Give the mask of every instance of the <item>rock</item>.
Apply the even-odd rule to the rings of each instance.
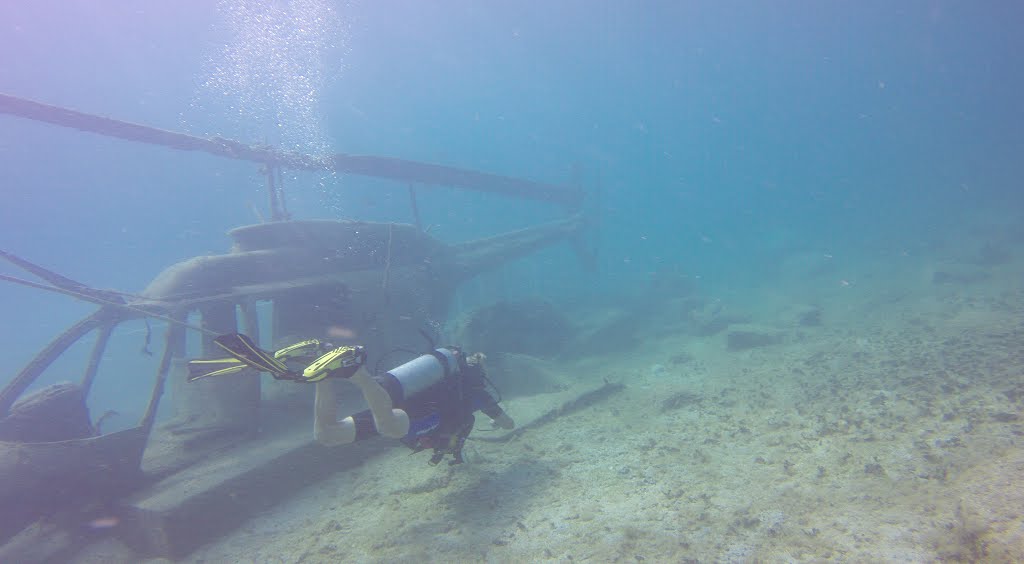
[[[503,353],[488,358],[486,365],[488,376],[506,397],[527,396],[558,391],[563,385],[558,376],[547,361],[526,355],[511,353]]]
[[[878,463],[869,463],[864,465],[864,473],[868,475],[879,476],[884,476],[885,474],[884,468]]]
[[[635,314],[636,310],[615,306],[579,312],[575,320],[577,329],[572,338],[563,351],[567,356],[578,357],[601,355],[633,350],[640,342],[640,336],[649,326],[648,321]]]
[[[975,555],[974,560],[994,562],[1024,562],[1024,527],[1020,509],[1024,504],[1024,490],[1018,486],[1024,479],[1024,453],[1011,450],[1007,454],[988,458],[966,470],[950,484],[949,493],[961,499],[956,509],[953,531],[943,528],[938,531],[940,542],[954,554],[959,552],[962,560],[971,560],[970,556]]]
[[[823,311],[819,306],[811,305],[794,305],[796,306],[786,308],[781,314],[782,322],[788,325],[793,325],[801,327],[820,327],[823,323]]]
[[[800,326],[809,327],[822,326],[822,312],[821,308],[813,306],[809,306],[801,309],[797,312],[797,322]]]
[[[948,269],[944,270],[933,272],[932,280],[933,284],[942,285],[966,285],[986,280],[990,277],[989,273],[983,271],[970,269]]]
[[[972,262],[980,266],[987,267],[1003,265],[1007,263],[1012,259],[1012,255],[1009,250],[1004,246],[990,242],[986,242],[978,251]]]
[[[666,300],[693,296],[697,291],[696,279],[692,276],[671,268],[660,268],[651,275],[649,288],[644,292],[644,297],[662,302]]]
[[[710,336],[721,332],[733,324],[740,323],[745,323],[749,321],[749,316],[729,312],[722,302],[717,300],[704,304],[701,308],[692,310],[688,316],[693,327],[693,332],[699,336]]]
[[[515,302],[504,301],[477,310],[470,315],[458,332],[458,340],[468,352],[483,352],[490,355],[501,353],[518,353],[538,357],[550,357],[559,354],[574,333],[570,321],[549,302],[538,300],[524,300]]]
[[[731,351],[738,351],[767,346],[777,344],[781,342],[783,337],[782,333],[776,330],[752,325],[744,325],[729,331],[727,334],[727,348]]]

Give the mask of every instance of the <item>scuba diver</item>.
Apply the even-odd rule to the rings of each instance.
[[[474,425],[474,412],[480,411],[489,416],[498,428],[513,429],[515,424],[488,390],[482,354],[467,355],[456,347],[437,348],[380,375],[373,375],[365,368],[366,352],[360,345],[335,347],[316,339],[300,342],[272,353],[261,349],[246,335],[228,334],[217,337],[214,342],[232,356],[227,359],[189,361],[190,380],[239,372],[247,368],[270,373],[275,379],[316,384],[314,415],[314,439],[325,446],[343,445],[379,435],[399,439],[415,452],[433,449],[430,465],[436,465],[449,453],[452,457],[450,465],[463,463],[462,448]],[[333,379],[345,379],[359,388],[370,408],[339,420]],[[288,363],[306,365],[300,369],[292,369]]]

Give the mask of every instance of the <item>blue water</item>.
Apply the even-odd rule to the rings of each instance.
[[[0,8],[0,92],[162,128],[315,152],[328,150],[421,160],[556,183],[568,182],[579,165],[592,216],[598,219],[599,269],[586,272],[567,248],[555,247],[502,269],[501,283],[463,288],[464,306],[537,294],[565,306],[633,300],[659,270],[697,278],[702,293],[756,302],[772,265],[786,252],[809,251],[860,260],[878,253],[922,253],[933,234],[957,234],[969,216],[1021,212],[1024,77],[1018,1],[805,2],[637,2],[589,1],[484,3],[473,1],[302,2],[67,0],[60,2],[5,2]],[[251,203],[266,213],[263,180],[254,164],[130,143],[0,115],[0,246],[92,286],[138,292],[167,265],[197,255],[227,251],[229,228],[257,221]],[[412,221],[404,185],[363,178],[286,172],[287,204],[296,217]],[[554,219],[565,212],[553,206],[449,189],[422,188],[418,194],[424,220],[443,241],[456,242]],[[94,308],[68,298],[0,285],[0,384],[20,369],[53,335]],[[92,398],[94,414],[110,407],[136,417],[140,398],[148,394],[155,359],[140,354],[145,327],[137,321],[119,329]],[[47,375],[47,383],[77,374],[87,350],[78,348]],[[275,27],[256,29],[238,14],[277,13]],[[311,87],[293,97],[300,70]],[[241,73],[272,84],[241,86]],[[162,324],[155,323],[153,350],[158,350]]]

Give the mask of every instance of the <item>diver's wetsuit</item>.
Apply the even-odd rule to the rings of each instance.
[[[501,417],[504,413],[497,400],[488,392],[482,366],[460,362],[461,368],[410,398],[405,398],[401,384],[389,372],[373,377],[387,392],[394,408],[404,410],[409,418],[409,429],[402,442],[417,451],[429,448],[434,449],[436,456],[430,461],[436,464],[446,452],[454,454],[456,463],[461,462],[461,445],[473,429],[475,411],[480,410],[493,419]],[[355,442],[378,435],[371,410],[367,409],[352,416],[356,429]]]

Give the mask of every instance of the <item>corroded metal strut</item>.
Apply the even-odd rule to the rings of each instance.
[[[269,146],[251,145],[219,137],[205,138],[100,116],[0,93],[0,112],[24,118],[112,137],[188,151],[200,151],[219,156],[294,169],[335,172],[362,175],[424,185],[442,186],[501,194],[507,196],[545,201],[576,208],[582,203],[583,193],[580,188],[544,183],[441,165],[388,157],[346,154],[342,153],[318,157],[280,150]]]

